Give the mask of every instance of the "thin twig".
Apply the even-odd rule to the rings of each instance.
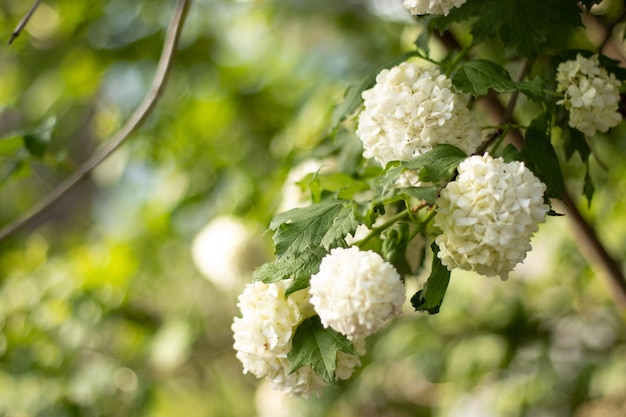
[[[495,101],[489,105],[496,108],[497,108],[500,115],[499,125],[508,125],[513,119],[513,114],[519,95],[519,91],[515,90],[511,95],[506,108],[502,110],[502,106],[495,94],[491,93],[487,96],[487,100]],[[503,129],[497,129],[494,133],[490,134],[484,142],[480,146],[477,152],[478,155],[482,155],[485,150],[501,135],[504,133]],[[515,82],[521,82],[524,78],[530,68],[530,61],[526,58],[521,61],[521,65],[516,75]],[[517,134],[513,133],[512,142],[520,142],[519,130],[516,128],[514,129],[510,129],[509,132],[518,132]]]
[[[48,196],[14,221],[0,229],[0,241],[6,238],[32,222],[42,213],[64,195],[90,173],[126,141],[147,118],[155,106],[163,91],[173,63],[173,57],[178,45],[186,16],[192,0],[179,0],[171,22],[168,28],[161,56],[157,66],[152,84],[148,92],[140,104],[130,117],[124,126],[109,140],[107,144],[95,153],[73,173],[56,187]]]
[[[36,10],[40,4],[41,4],[42,0],[36,0],[27,13],[18,24],[12,33],[8,43],[10,46],[13,42],[21,33],[25,28],[28,23]]]

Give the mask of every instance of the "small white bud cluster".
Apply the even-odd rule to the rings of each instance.
[[[545,220],[545,215],[549,208],[544,202],[543,196],[546,186],[521,162],[516,161],[507,163],[501,158],[493,158],[486,154],[482,156],[473,156],[465,160],[459,165],[457,178],[447,184],[436,201],[438,208],[434,223],[442,232],[435,241],[439,248],[438,256],[448,269],[457,268],[474,271],[485,276],[499,276],[505,280],[516,264],[522,261],[531,248],[530,239],[538,229],[537,224]]]
[[[430,14],[447,15],[451,9],[459,7],[464,4],[467,0],[404,0],[403,3],[404,7],[410,11],[414,15],[423,15]]]
[[[564,98],[556,103],[563,105],[570,113],[569,126],[582,132],[587,136],[594,136],[597,131],[604,132],[620,123],[623,118],[618,110],[620,98],[618,89],[621,84],[614,74],[610,74],[600,66],[598,55],[586,58],[578,54],[575,60],[569,60],[560,64],[557,69],[557,92],[564,93]]]

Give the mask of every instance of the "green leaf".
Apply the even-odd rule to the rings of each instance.
[[[462,93],[471,94],[476,97],[487,95],[489,88],[501,93],[506,92],[519,91],[526,95],[532,100],[536,102],[541,102],[544,97],[543,91],[544,87],[543,80],[537,77],[529,82],[516,82],[511,79],[509,74],[504,68],[497,64],[487,60],[480,59],[464,63],[457,71],[452,78],[453,85]]]
[[[35,130],[24,135],[24,145],[31,155],[37,158],[43,158],[47,151],[51,140],[53,130],[56,124],[56,118],[50,118],[45,121]]]
[[[7,168],[0,171],[0,185],[2,185],[10,179],[15,179],[21,176],[26,176],[30,174],[31,170],[30,165],[26,163],[21,159],[14,162],[9,163]]]
[[[433,254],[433,259],[431,273],[423,289],[417,292],[411,299],[411,303],[416,311],[426,311],[430,314],[438,314],[449,283],[451,273],[441,262],[437,255],[439,249],[435,243],[432,244]]]
[[[10,137],[0,138],[0,156],[10,156],[15,155],[18,151],[24,147],[24,138],[21,136],[12,136]]]
[[[434,204],[437,195],[438,189],[436,186],[426,186],[422,187],[415,187],[397,188],[398,194],[405,201],[409,200],[404,196],[411,198],[424,201],[429,204]]]
[[[411,269],[406,259],[406,253],[410,235],[408,224],[403,222],[395,225],[392,229],[386,231],[383,241],[381,253],[384,259],[393,265],[400,274],[402,276],[410,273]]]
[[[286,279],[293,279],[301,285],[304,280],[306,284],[303,288],[307,287],[310,276],[318,272],[321,260],[327,252],[320,247],[314,248],[298,256],[286,257],[282,257],[268,263],[262,265],[253,272],[253,279],[259,281],[266,283],[271,283]]]
[[[501,155],[505,162],[521,161],[522,159],[520,152],[519,152],[515,146],[511,144],[507,144],[504,148]]]
[[[370,187],[366,183],[344,173],[323,174],[311,173],[304,177],[298,184],[309,188],[313,197],[313,201],[319,202],[325,192],[331,192],[341,199],[350,200],[358,193],[366,190]]]
[[[427,182],[435,182],[446,179],[449,179],[460,162],[468,157],[464,151],[452,145],[446,144],[439,144],[430,151],[402,164],[407,169],[419,170],[419,180]]]
[[[332,248],[337,246],[340,242],[346,244],[344,239],[347,234],[353,234],[360,223],[355,217],[356,203],[352,203],[343,207],[332,221],[332,225],[324,235],[321,241],[321,245],[328,251]]]
[[[583,189],[583,194],[584,194],[586,198],[588,203],[588,207],[592,206],[591,205],[593,195],[595,191],[595,187],[589,172],[589,168],[587,164],[587,168],[585,173]]]
[[[316,374],[324,381],[330,385],[335,386],[336,382],[335,370],[336,370],[337,353],[341,351],[348,354],[357,355],[353,348],[352,343],[344,336],[330,328],[324,328],[321,323],[319,316],[313,316],[302,322],[297,328],[292,341],[292,350],[288,353],[287,358],[290,366],[289,373],[293,373],[303,366],[310,365]]]
[[[275,230],[274,236],[275,250],[276,255],[280,257],[296,257],[320,245],[325,236],[333,226],[334,220],[342,211],[344,204],[343,202],[332,201],[330,202],[323,202],[306,207],[293,209],[275,216],[270,225],[270,229]]]
[[[534,120],[526,131],[524,145],[521,151],[521,156],[524,161],[535,174],[547,187],[546,196],[562,199],[565,188],[564,181],[556,153],[550,141],[549,127],[549,114],[543,114]]]
[[[574,28],[583,26],[577,1],[568,0],[470,0],[461,7],[452,9],[447,16],[438,18],[434,23],[440,30],[446,30],[455,22],[470,21],[474,45],[496,39],[507,49],[515,51],[526,57],[535,57],[547,45],[561,42],[568,37]]]
[[[585,135],[581,132],[571,127],[567,126],[563,131],[564,145],[565,155],[568,160],[572,157],[573,154],[577,152],[584,163],[587,163],[592,152],[588,144],[587,144]]]
[[[412,197],[431,203],[435,200],[437,188],[432,186],[404,188],[397,188],[396,183],[403,171],[410,170],[418,171],[419,179],[425,182],[437,182],[446,179],[450,179],[459,163],[468,156],[460,149],[450,144],[439,144],[432,150],[409,161],[394,161],[389,163],[384,174],[375,179],[375,183],[372,187],[377,196],[375,200],[377,203],[388,204],[395,201],[402,200],[408,201]]]

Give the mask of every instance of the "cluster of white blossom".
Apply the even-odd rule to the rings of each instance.
[[[405,289],[400,277],[395,268],[378,254],[372,251],[361,251],[357,246],[348,248],[336,248],[323,258],[318,273],[311,277],[310,284],[311,302],[325,327],[330,327],[352,339],[366,337],[378,331],[386,321],[400,314],[405,298]]]
[[[363,92],[364,109],[359,116],[358,126],[356,133],[363,143],[365,158],[373,158],[384,166],[391,161],[407,161],[429,151],[439,144],[450,144],[458,147],[468,153],[474,152],[481,142],[481,133],[478,124],[469,111],[465,97],[452,91],[452,82],[435,67],[425,68],[411,62],[404,62],[399,65],[378,73],[374,87]]]
[[[564,93],[564,98],[556,103],[564,105],[569,112],[569,125],[589,136],[595,135],[596,131],[605,132],[610,128],[621,123],[622,117],[618,109],[620,99],[619,90],[621,83],[613,74],[609,74],[606,69],[600,66],[598,54],[586,58],[578,54],[575,60],[569,60],[560,64],[557,69],[557,92]]]
[[[404,0],[403,3],[404,7],[410,11],[414,15],[436,14],[443,15],[447,15],[451,9],[459,7],[464,4],[467,0]]]
[[[239,299],[242,317],[236,318],[232,326],[238,358],[246,371],[269,379],[273,388],[304,397],[325,385],[308,364],[290,375],[287,358],[297,326],[305,319],[317,314],[323,326],[331,328],[347,337],[359,355],[365,352],[364,338],[379,331],[387,321],[401,314],[406,297],[404,284],[394,266],[377,253],[352,246],[346,248],[334,248],[321,261],[318,272],[310,277],[310,288],[285,297],[286,281],[269,284],[258,282],[248,285]],[[487,155],[467,157],[458,167],[458,176],[444,187],[436,201],[437,211],[434,224],[443,232],[434,239],[439,248],[438,256],[448,269],[459,268],[505,279],[516,264],[522,261],[530,247],[530,239],[544,220],[549,207],[544,202],[545,187],[522,162],[509,162]],[[410,61],[378,73],[375,86],[363,92],[364,108],[359,117],[357,133],[363,144],[363,155],[385,165],[391,161],[410,160],[431,150],[438,144],[451,144],[471,155],[481,144],[480,128],[470,112],[465,97],[452,91],[451,80],[434,68],[423,68]],[[338,352],[335,376],[340,379],[349,378],[360,363],[359,356]],[[429,8],[446,14],[451,7],[457,7],[464,2],[407,1],[404,6]],[[289,187],[308,173],[320,170],[322,165],[316,162],[305,165],[289,174]],[[294,188],[286,188],[285,199],[290,206],[300,206],[306,199]],[[370,231],[362,225],[351,235],[346,236],[346,242],[351,243]],[[409,177],[408,185],[418,185]]]
[[[325,384],[307,364],[290,374],[287,356],[292,346],[292,339],[298,325],[305,319],[315,314],[309,300],[309,291],[302,290],[285,297],[285,291],[290,281],[280,281],[276,283],[267,284],[260,282],[249,283],[240,296],[238,304],[242,317],[236,317],[232,325],[236,355],[243,365],[244,373],[249,372],[260,378],[267,377],[272,388],[292,395],[308,397],[311,392],[318,392]],[[347,379],[360,364],[360,357],[339,352],[337,356],[336,377],[340,379]],[[356,340],[353,344],[355,350],[360,354],[365,354],[365,344]]]
[[[547,187],[521,162],[516,161],[507,163],[501,158],[493,158],[486,154],[468,158],[459,165],[457,178],[447,184],[436,201],[438,208],[434,223],[442,232],[435,240],[439,248],[438,256],[448,269],[457,268],[474,271],[485,276],[499,276],[504,280],[516,264],[522,261],[531,248],[530,239],[538,229],[538,223],[543,222],[549,208],[544,202],[543,193]]]

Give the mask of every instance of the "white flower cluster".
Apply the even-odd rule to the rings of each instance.
[[[465,97],[452,91],[452,82],[435,67],[423,68],[412,62],[404,62],[399,65],[378,73],[374,87],[362,93],[365,108],[360,114],[356,133],[363,143],[365,158],[373,158],[384,166],[390,161],[409,160],[430,150],[438,144],[446,143],[456,146],[468,153],[472,153],[481,144],[481,134],[478,124],[469,111]]]
[[[530,239],[538,229],[537,224],[545,220],[545,215],[549,208],[544,202],[543,196],[546,186],[521,162],[505,163],[502,158],[493,158],[486,154],[482,156],[473,156],[463,161],[458,168],[458,177],[446,185],[435,202],[438,208],[434,224],[443,231],[435,240],[439,248],[438,256],[448,269],[457,268],[474,271],[485,276],[499,276],[504,280],[516,264],[522,261],[531,248]]]
[[[414,15],[437,14],[447,15],[451,9],[459,7],[464,4],[467,0],[404,0],[403,3],[404,7],[410,11]]]
[[[310,284],[311,302],[325,327],[330,327],[346,336],[351,340],[362,338],[379,331],[387,320],[401,314],[401,308],[405,300],[405,289],[399,275],[393,266],[373,251],[362,251],[355,247],[335,249],[322,259],[319,272],[311,277]]]
[[[560,64],[557,69],[557,92],[564,93],[564,98],[556,103],[564,105],[570,113],[569,126],[578,130],[589,136],[595,135],[596,131],[605,132],[610,128],[621,123],[622,117],[618,110],[620,98],[618,89],[621,84],[614,74],[610,74],[600,66],[598,55],[586,58],[578,54],[575,60],[569,60]]]
[[[289,365],[287,356],[292,346],[292,338],[298,324],[315,313],[309,301],[309,294],[307,290],[301,290],[285,298],[285,291],[289,284],[288,280],[267,284],[260,282],[249,283],[240,296],[238,306],[243,317],[236,317],[232,325],[234,336],[234,348],[237,352],[236,357],[243,363],[244,373],[249,372],[260,378],[267,377],[273,389],[285,392],[292,395],[309,397],[310,392],[319,391],[325,384],[315,373],[310,366],[304,366],[289,375]],[[357,356],[339,352],[337,356],[336,377],[342,379],[349,378],[360,361]],[[358,354],[364,354],[364,344],[356,341],[353,345]]]

